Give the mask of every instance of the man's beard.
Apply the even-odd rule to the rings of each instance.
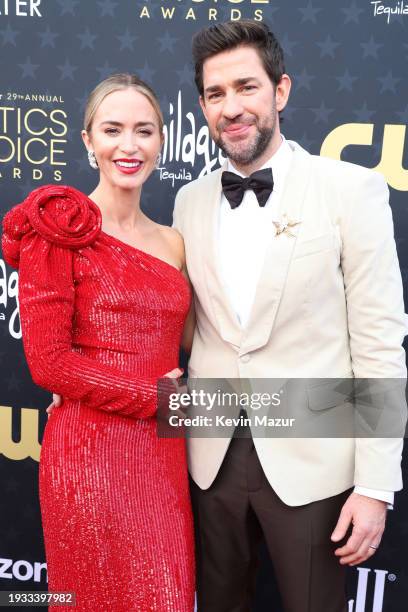
[[[229,159],[239,165],[248,165],[253,163],[260,157],[261,157],[269,145],[274,134],[276,125],[275,120],[273,120],[272,125],[260,127],[256,126],[257,130],[252,142],[243,144],[244,143],[226,143],[221,136],[213,139],[217,145]]]

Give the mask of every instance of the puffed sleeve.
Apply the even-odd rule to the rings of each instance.
[[[75,196],[83,207],[80,211],[72,200],[72,193],[50,197],[49,192],[40,193],[42,205],[32,205],[33,198],[14,208],[5,216],[2,242],[5,258],[10,264],[19,266],[19,301],[24,351],[34,382],[40,386],[69,398],[83,401],[87,406],[135,418],[146,418],[155,414],[157,407],[157,380],[135,378],[134,374],[98,362],[75,351],[72,345],[72,327],[75,305],[75,291],[73,277],[73,260],[75,248],[92,245],[100,229],[100,213],[96,206],[82,194],[76,192]]]

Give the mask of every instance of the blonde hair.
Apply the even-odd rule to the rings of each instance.
[[[118,73],[110,76],[97,85],[90,94],[87,100],[84,115],[84,129],[89,135],[91,131],[93,119],[98,108],[107,95],[116,91],[123,90],[129,88],[133,88],[147,98],[156,113],[158,120],[160,133],[162,133],[164,124],[163,117],[157,97],[150,86],[133,74],[125,73]]]

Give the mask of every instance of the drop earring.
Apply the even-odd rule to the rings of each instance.
[[[155,164],[155,168],[158,169],[160,167],[161,163],[161,153],[158,153]]]
[[[90,166],[94,169],[98,169],[98,165],[94,151],[88,150],[88,158]]]

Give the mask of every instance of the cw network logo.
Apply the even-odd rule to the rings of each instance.
[[[395,575],[388,572],[388,570],[382,570],[374,569],[375,578],[373,584],[371,569],[367,568],[358,567],[358,580],[356,598],[348,601],[348,612],[382,612],[383,608],[386,579],[388,575],[388,582],[393,582],[397,579]],[[373,602],[370,611],[366,606],[371,599]],[[367,596],[371,590],[372,598]]]
[[[0,0],[0,15],[8,16],[9,15],[20,17],[25,17],[29,16],[42,17],[39,8],[41,4],[42,0]]]
[[[15,580],[26,582],[31,580],[38,583],[43,582],[48,582],[47,565],[45,562],[34,562],[33,564],[25,560],[21,560],[13,561],[12,559],[0,558],[0,579]]]

